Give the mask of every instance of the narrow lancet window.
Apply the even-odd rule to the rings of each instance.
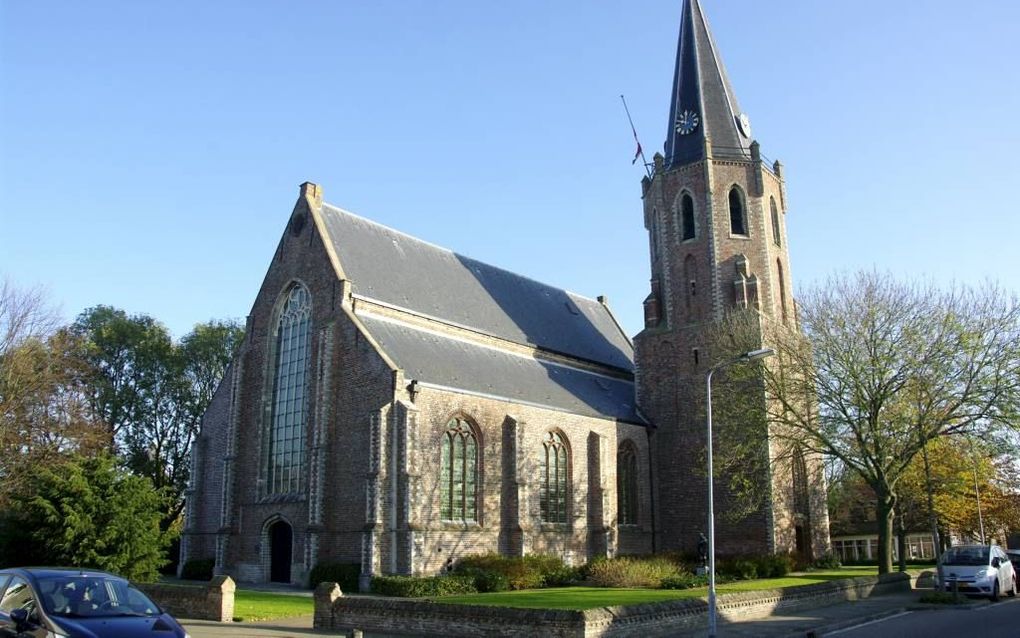
[[[787,309],[787,303],[785,285],[785,280],[783,267],[781,261],[777,260],[778,285],[779,287],[780,305],[781,319],[784,324],[788,324]]]
[[[781,238],[778,211],[774,197],[770,197],[771,217],[773,238],[775,246],[781,246]]]
[[[731,234],[738,235],[747,235],[746,211],[742,194],[737,187],[732,187],[729,193],[729,202],[731,229]]]
[[[694,209],[694,203],[692,198],[688,193],[684,193],[681,199],[682,240],[694,239],[696,235]]]
[[[633,444],[628,441],[622,445],[618,454],[617,481],[618,509],[618,521],[620,525],[637,525],[638,514],[637,465],[637,455]]]

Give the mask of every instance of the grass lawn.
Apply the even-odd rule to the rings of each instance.
[[[707,587],[684,590],[633,589],[625,588],[567,587],[549,589],[527,590],[439,597],[433,600],[444,603],[500,606],[507,607],[576,610],[619,605],[625,605],[707,597]],[[716,590],[720,593],[754,591],[810,584],[877,574],[877,566],[856,566],[830,570],[823,570],[792,574],[782,578],[732,582],[718,585]],[[907,566],[913,568],[928,568],[931,566]]]
[[[235,593],[235,602],[234,619],[238,621],[257,621],[304,615],[310,615],[314,613],[314,607],[313,598],[306,596],[298,596],[265,592],[238,589]]]

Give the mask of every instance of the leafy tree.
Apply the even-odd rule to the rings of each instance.
[[[87,385],[92,409],[107,422],[110,446],[124,457],[129,468],[152,481],[153,485],[168,494],[168,506],[163,526],[167,529],[183,510],[183,494],[190,476],[190,452],[201,418],[243,335],[243,330],[236,323],[213,321],[198,325],[178,343],[174,343],[169,331],[156,320],[145,315],[129,316],[125,311],[99,305],[82,313],[70,330],[83,341],[82,357],[88,362],[90,372]]]
[[[5,279],[0,286],[0,506],[22,486],[26,467],[52,462],[57,456],[70,452],[88,453],[101,445],[101,432],[82,391],[84,367],[76,356],[78,344],[69,334],[55,330],[57,322],[55,312],[47,306],[41,291],[19,289]]]
[[[27,478],[31,488],[16,495],[12,517],[6,521],[6,547],[31,548],[27,554],[5,557],[12,562],[53,564],[96,568],[111,571],[136,580],[154,580],[160,565],[165,562],[164,551],[170,539],[168,533],[160,528],[166,501],[148,479],[136,476],[118,466],[111,455],[103,454],[90,458],[74,456],[50,467],[34,466]]]
[[[897,485],[927,442],[950,435],[991,433],[1016,426],[1020,395],[1020,304],[1015,297],[990,284],[977,288],[958,286],[944,291],[930,284],[898,282],[888,275],[867,272],[848,276],[835,276],[797,298],[801,332],[767,322],[764,342],[778,354],[762,367],[767,396],[769,430],[775,442],[821,454],[862,479],[875,494],[880,573],[890,572],[894,514],[898,503]],[[726,335],[735,351],[759,347],[758,313],[738,311],[720,324],[720,334]]]

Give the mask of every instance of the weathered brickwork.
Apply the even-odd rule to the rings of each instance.
[[[243,581],[266,581],[273,578],[274,549],[273,526],[280,521],[292,530],[289,581],[302,584],[316,563],[359,562],[365,577],[380,573],[435,574],[465,554],[488,552],[512,554],[554,553],[577,565],[595,556],[651,552],[653,527],[650,447],[647,427],[426,385],[412,385],[362,326],[360,316],[384,316],[525,356],[535,350],[358,297],[338,274],[320,233],[316,209],[322,200],[319,188],[306,183],[248,319],[246,340],[205,417],[196,452],[196,480],[190,494],[184,560],[215,557],[217,573],[230,574]],[[309,290],[312,308],[301,490],[291,494],[268,494],[266,483],[276,325],[282,300],[295,281]],[[476,521],[443,521],[440,510],[441,447],[452,417],[470,422],[478,440],[478,504]],[[548,433],[557,431],[568,447],[568,515],[566,524],[541,522],[539,465]],[[638,453],[638,523],[620,527],[617,523],[616,469],[618,445],[626,439]],[[537,354],[555,362],[602,373],[604,366],[550,352]]]
[[[794,314],[785,228],[785,195],[780,164],[769,168],[759,160],[712,159],[709,143],[705,159],[667,171],[660,156],[656,161],[656,173],[643,185],[646,228],[657,235],[651,268],[659,315],[650,318],[644,331],[634,339],[638,404],[657,427],[654,437],[658,466],[656,498],[660,547],[694,552],[700,534],[707,530],[707,489],[704,467],[705,426],[705,374],[718,359],[708,345],[714,322],[726,312],[743,307],[759,311],[761,322],[784,322],[794,330]],[[727,512],[733,499],[722,480],[715,483],[717,549],[723,554],[795,551],[797,546],[795,528],[802,524],[810,535],[809,552],[817,556],[828,550],[828,521],[824,502],[825,488],[819,459],[808,457],[811,515],[796,515],[793,511],[793,484],[788,460],[775,449],[771,470],[759,477],[761,489],[772,496],[761,510],[734,524],[718,514]],[[730,191],[736,187],[744,204],[746,235],[731,233]],[[694,200],[695,238],[683,240],[680,210],[685,193]],[[776,203],[780,242],[776,245],[771,212],[771,202]],[[761,391],[762,407],[769,398]]]

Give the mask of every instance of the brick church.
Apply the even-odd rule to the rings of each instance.
[[[598,556],[693,550],[706,527],[703,393],[705,374],[716,359],[704,343],[713,323],[733,309],[754,308],[762,321],[796,326],[785,224],[787,205],[781,164],[766,164],[726,75],[698,0],[684,0],[666,142],[642,188],[643,222],[649,234],[651,287],[645,303],[645,329],[631,341],[603,300],[583,297],[432,245],[326,203],[320,186],[304,183],[248,318],[246,338],[202,421],[195,447],[180,561],[215,558],[215,570],[243,581],[304,582],[319,563],[360,563],[363,579],[379,574],[435,574],[451,561],[470,553],[553,553],[576,565]],[[759,479],[768,491],[762,505],[739,522],[717,521],[718,553],[825,553],[830,543],[819,459],[802,456],[794,460],[772,459]],[[717,497],[724,508],[727,496],[717,479]]]

